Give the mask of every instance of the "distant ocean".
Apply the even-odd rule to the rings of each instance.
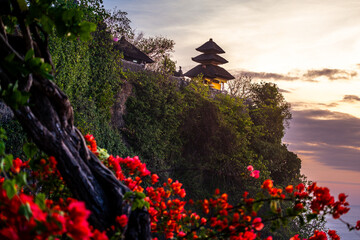
[[[360,240],[360,231],[353,230],[350,233],[346,225],[338,220],[334,219],[333,219],[329,217],[327,220],[326,228],[333,230],[336,230],[338,234],[342,240]],[[350,207],[350,211],[342,217],[341,218],[345,221],[353,225],[355,225],[357,220],[360,220],[360,205],[353,205],[351,206]]]

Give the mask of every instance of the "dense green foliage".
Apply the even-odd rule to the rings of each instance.
[[[289,122],[291,118],[290,106],[284,99],[276,85],[272,83],[262,83],[258,84],[252,84],[250,87],[250,96],[251,102],[249,108],[251,119],[256,127],[257,133],[252,137],[251,144],[253,151],[257,153],[267,167],[270,172],[270,177],[278,184],[285,184],[286,181],[295,181],[299,176],[299,170],[301,166],[301,162],[294,153],[288,151],[286,145],[282,144],[281,141],[285,133],[285,129],[289,126]]]
[[[122,80],[122,72],[119,63],[120,54],[112,51],[112,41],[109,35],[105,30],[98,28],[92,41],[87,42],[77,41],[71,41],[55,36],[51,37],[51,43],[50,48],[55,66],[57,70],[55,81],[57,85],[61,87],[69,97],[74,109],[75,117],[75,123],[83,133],[91,132],[95,134],[102,146],[113,150],[117,154],[130,154],[122,143],[121,135],[110,127],[110,109],[114,102],[114,97],[116,93],[121,86]]]
[[[196,81],[180,86],[178,81],[160,73],[144,72],[133,73],[123,72],[119,61],[121,53],[114,51],[111,33],[104,22],[110,16],[103,11],[94,12],[90,9],[86,13],[87,18],[97,24],[98,28],[93,35],[93,39],[87,42],[80,40],[71,41],[54,33],[50,39],[50,49],[56,71],[55,81],[69,97],[75,112],[75,124],[84,134],[91,133],[96,137],[98,144],[113,153],[123,156],[137,154],[146,162],[150,170],[157,173],[163,178],[167,178],[170,174],[181,181],[187,189],[188,197],[200,198],[209,195],[216,188],[220,188],[236,199],[243,190],[253,190],[258,187],[244,170],[249,164],[261,171],[261,179],[273,178],[277,186],[299,182],[300,168],[300,160],[281,143],[287,122],[291,117],[288,104],[284,100],[276,85],[268,83],[250,84],[248,90],[249,94],[247,99],[221,94],[215,95],[206,87]],[[133,86],[131,96],[127,99],[126,106],[125,124],[121,130],[111,125],[111,109],[125,81]],[[20,134],[15,135],[17,139],[8,143],[15,153],[20,151],[15,142],[26,138]],[[5,124],[8,131],[19,132],[17,123]],[[148,46],[142,46],[151,50],[157,38],[152,38]],[[128,23],[126,23],[126,31],[130,31]],[[121,15],[127,21],[126,15]],[[140,42],[146,45],[146,41]]]
[[[300,160],[281,143],[285,128],[284,124],[289,118],[289,106],[283,99],[275,85],[262,83],[252,85],[251,91],[253,95],[249,104],[244,104],[244,99],[221,94],[210,97],[211,91],[195,81],[184,87],[178,87],[178,81],[147,73],[136,74],[131,78],[134,88],[134,95],[127,100],[126,135],[130,144],[149,165],[153,171],[170,172],[183,182],[188,190],[190,197],[202,197],[218,187],[230,193],[236,198],[241,190],[249,190],[253,187],[250,178],[244,171],[247,165],[251,164],[262,172],[261,178],[274,177],[276,184],[280,185],[286,182],[299,182]],[[261,99],[269,89],[274,92],[265,99]]]
[[[261,171],[263,179],[270,177],[275,180],[275,185],[299,181],[300,160],[281,143],[287,121],[290,119],[289,107],[276,86],[268,83],[251,84],[248,90],[250,94],[248,99],[221,94],[214,95],[209,89],[194,81],[186,86],[180,87],[178,80],[171,79],[158,73],[145,72],[131,73],[123,73],[119,60],[122,54],[113,50],[112,36],[104,23],[99,23],[91,41],[72,41],[54,34],[50,40],[50,48],[56,71],[55,83],[62,88],[69,97],[74,109],[75,123],[84,134],[91,132],[96,136],[99,145],[114,153],[124,156],[138,154],[148,165],[150,169],[165,178],[172,173],[187,186],[190,197],[202,197],[218,187],[236,197],[238,192],[252,188],[249,176],[244,171],[245,167],[250,164]],[[125,81],[129,82],[133,87],[131,96],[127,100],[126,105],[125,126],[119,131],[111,125],[111,108],[116,101],[116,97]]]

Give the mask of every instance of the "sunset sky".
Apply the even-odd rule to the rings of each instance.
[[[200,54],[194,50],[211,38],[227,52],[222,56],[230,62],[222,66],[234,74],[246,74],[252,76],[254,80],[261,80],[275,82],[283,93],[287,101],[292,104],[293,119],[284,139],[290,149],[299,155],[302,160],[302,173],[306,174],[310,180],[318,181],[320,185],[329,186],[332,193],[347,192],[350,196],[350,204],[360,206],[360,13],[360,1],[348,0],[233,0],[146,0],[104,0],[106,8],[110,9],[116,6],[121,10],[127,12],[133,29],[148,36],[163,36],[174,40],[176,44],[172,59],[186,71],[197,64],[190,59]]]

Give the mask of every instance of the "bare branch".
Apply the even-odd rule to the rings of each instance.
[[[244,75],[240,75],[242,76],[238,76],[236,79],[228,81],[228,85],[229,93],[231,96],[235,96],[245,99],[249,97],[251,84],[252,79],[250,76]]]
[[[0,19],[0,34],[5,37],[6,42],[7,41],[7,37],[5,27],[3,23],[1,16]]]
[[[15,54],[15,59],[22,61],[24,60],[22,56],[9,44],[8,40],[7,35],[4,35],[0,34],[0,49],[2,56],[6,56],[12,54],[12,53]]]

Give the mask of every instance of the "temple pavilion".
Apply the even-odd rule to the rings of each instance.
[[[122,36],[120,40],[114,44],[114,48],[119,51],[123,53],[124,59],[124,60],[139,64],[141,64],[145,66],[146,63],[151,63],[155,62],[144,53],[132,44],[126,40],[124,36]]]
[[[224,89],[224,83],[230,80],[235,78],[227,71],[223,68],[218,65],[224,64],[228,62],[227,60],[218,55],[226,52],[221,48],[211,39],[199,47],[195,49],[203,54],[201,54],[191,59],[200,64],[190,70],[183,75],[192,78],[202,75],[204,83],[210,86],[215,89],[222,90]]]

